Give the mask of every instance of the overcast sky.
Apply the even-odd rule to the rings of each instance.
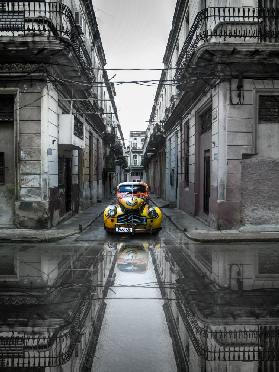
[[[170,29],[175,6],[176,0],[93,0],[94,7],[107,60],[107,64],[106,68],[163,68],[162,61]],[[145,130],[151,111],[156,90],[156,86],[148,87],[129,84],[116,85],[116,102],[119,114],[119,117],[125,138],[128,138],[130,130]],[[137,80],[159,79],[161,71],[143,71],[139,72],[119,71],[108,71],[109,78],[116,74],[112,81]]]

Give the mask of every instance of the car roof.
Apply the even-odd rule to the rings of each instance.
[[[141,181],[142,182],[136,182],[130,181],[132,182],[123,182],[119,184],[118,183],[118,187],[124,185],[142,185],[147,186],[147,185],[146,183]]]

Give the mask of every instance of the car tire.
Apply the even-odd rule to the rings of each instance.
[[[111,235],[113,232],[113,230],[112,232],[109,228],[108,230],[104,225],[104,230],[105,230],[107,234]]]

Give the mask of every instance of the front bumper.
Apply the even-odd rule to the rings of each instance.
[[[155,233],[160,231],[161,229],[161,227],[152,229],[152,227],[144,225],[126,225],[118,224],[113,228],[109,228],[105,227],[105,230],[111,233],[122,234],[126,234],[145,233]],[[127,232],[123,232],[116,231],[117,226],[118,227],[126,227],[131,229],[131,231]]]

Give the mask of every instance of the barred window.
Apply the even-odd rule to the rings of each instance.
[[[4,184],[5,182],[5,163],[4,152],[0,152],[0,184]]]
[[[263,124],[264,123],[279,123],[279,95],[260,95],[259,98],[259,123]]]

